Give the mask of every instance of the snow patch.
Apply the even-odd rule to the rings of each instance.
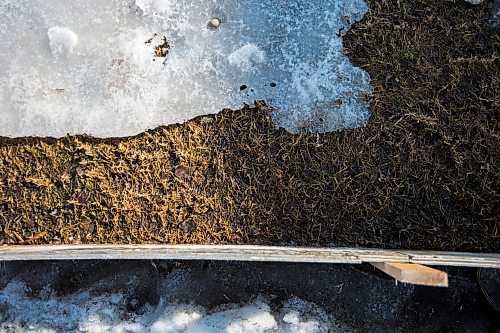
[[[120,333],[131,332],[172,333],[178,332],[189,333],[214,333],[218,332],[237,333],[282,332],[294,333],[351,332],[351,328],[344,325],[339,325],[334,318],[316,305],[294,297],[285,302],[280,310],[272,310],[270,303],[265,297],[259,297],[243,305],[230,304],[208,309],[196,305],[168,303],[162,297],[156,306],[146,305],[141,314],[131,313],[127,310],[127,297],[121,294],[98,294],[91,288],[62,297],[58,295],[48,286],[36,295],[22,281],[11,281],[0,293],[0,332],[113,332]],[[168,287],[164,292],[169,293],[175,292]]]
[[[304,129],[315,132],[326,132],[364,125],[368,121],[369,113],[363,96],[371,90],[368,73],[350,63],[343,51],[341,36],[346,33],[352,23],[361,19],[368,9],[364,0],[328,0],[324,1],[284,0],[138,0],[134,1],[112,0],[69,1],[65,0],[3,0],[0,4],[0,130],[0,136],[58,136],[85,133],[100,137],[133,135],[157,126],[183,122],[199,115],[216,113],[225,108],[237,109],[262,98],[275,108],[272,116],[276,125],[294,133]],[[165,35],[171,46],[166,58],[154,56],[155,49]],[[221,20],[219,28],[211,28],[207,25],[214,17]],[[244,84],[249,89],[239,90]]]

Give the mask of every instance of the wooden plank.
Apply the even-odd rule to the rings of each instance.
[[[406,263],[398,263],[384,262],[382,263],[372,263],[372,265],[399,281],[419,285],[442,287],[448,287],[448,277],[447,273],[439,270],[418,264]]]
[[[16,246],[0,247],[0,260],[16,260],[87,259],[161,259],[184,260],[219,260],[242,261],[297,262],[322,263],[362,263],[365,257],[373,261],[378,261],[382,258],[389,258],[394,261],[404,261],[407,257],[402,254],[391,251],[366,250],[343,248],[313,248],[283,247],[240,245],[58,245],[56,246]]]
[[[378,262],[402,262],[441,265],[500,268],[500,254],[481,254],[450,252],[420,251],[411,252],[377,249],[349,248],[324,248],[267,246],[249,245],[58,245],[46,246],[37,245],[33,246],[0,246],[0,261],[19,260],[65,260],[88,259],[133,259],[156,260],[164,259],[179,260],[219,260],[242,261],[285,262],[323,263],[349,263],[353,264],[365,262],[371,263]]]
[[[397,251],[409,257],[408,262],[416,263],[424,265],[441,265],[454,266],[477,267],[493,267],[500,268],[499,263],[500,254],[496,253],[478,253],[456,252],[434,251]]]

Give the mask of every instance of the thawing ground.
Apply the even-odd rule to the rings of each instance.
[[[368,9],[363,0],[302,1],[274,0],[181,1],[175,0],[94,0],[71,2],[64,0],[0,0],[0,136],[60,136],[85,133],[100,137],[133,135],[156,126],[182,122],[199,115],[216,113],[225,108],[237,109],[262,98],[275,108],[273,119],[276,125],[294,133],[304,129],[316,132],[331,131],[364,125],[370,116],[363,96],[370,91],[369,74],[353,66],[343,52],[341,36],[345,34],[353,22],[361,19]],[[166,48],[154,57],[155,47],[162,45],[162,36],[167,37],[170,48]],[[215,17],[221,20],[219,28],[211,28],[206,24]]]

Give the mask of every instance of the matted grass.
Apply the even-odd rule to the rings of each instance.
[[[370,72],[374,93],[370,96],[372,116],[367,127],[322,135],[292,135],[274,128],[266,105],[235,111],[225,110],[214,116],[197,118],[184,124],[159,128],[131,138],[102,140],[83,136],[73,136],[58,140],[37,138],[0,139],[0,244],[143,243],[340,245],[386,248],[453,250],[492,252],[500,251],[499,88],[499,30],[486,24],[493,4],[474,6],[458,1],[371,0],[371,12],[343,39],[352,63]]]

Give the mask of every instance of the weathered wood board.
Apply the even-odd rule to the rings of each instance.
[[[500,268],[500,254],[468,253],[454,252],[393,250],[352,248],[325,248],[242,245],[59,245],[37,246],[0,246],[0,261],[23,260],[65,260],[88,259],[135,259],[158,260],[162,259],[179,260],[215,260],[238,261],[289,262],[318,263],[362,263],[391,262],[412,263],[426,265],[434,265],[455,266]]]

